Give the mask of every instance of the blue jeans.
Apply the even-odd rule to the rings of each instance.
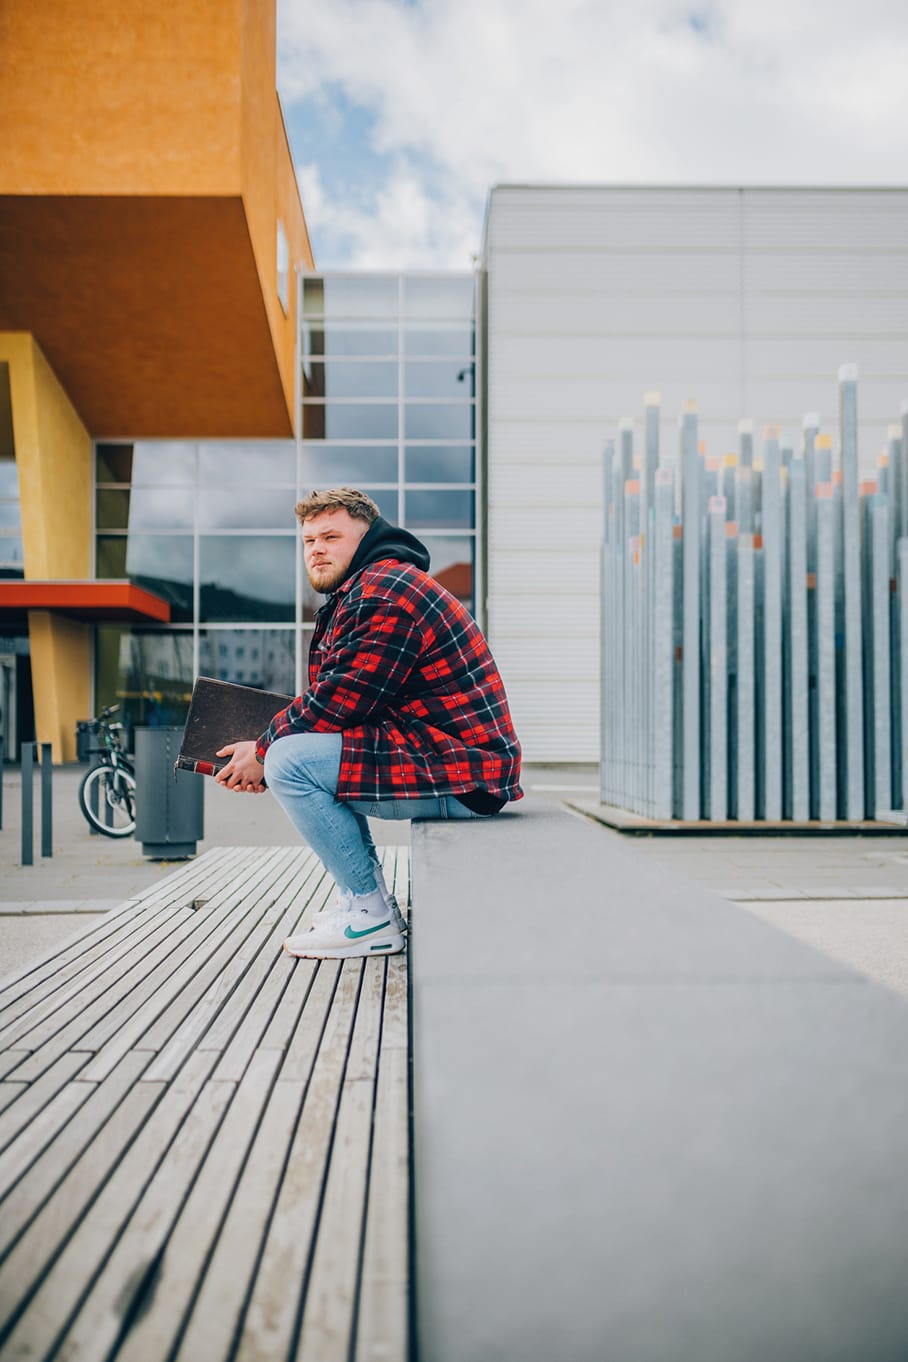
[[[375,867],[379,861],[366,816],[387,819],[471,819],[480,818],[452,795],[424,798],[342,802],[337,799],[343,736],[338,733],[305,733],[286,736],[273,742],[266,752],[265,777],[268,785],[299,834],[315,852],[340,889],[358,896],[373,893],[376,888]]]

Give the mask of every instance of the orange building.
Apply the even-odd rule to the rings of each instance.
[[[138,0],[134,3],[7,0],[0,8],[0,124],[5,132],[0,168],[0,636],[0,667],[27,684],[24,660],[3,652],[12,638],[28,636],[36,737],[53,745],[55,760],[73,759],[75,722],[91,712],[92,620],[166,619],[167,605],[144,591],[92,579],[92,441],[113,435],[133,439],[292,438],[295,434],[297,272],[314,266],[275,82],[275,0]],[[20,737],[28,737],[29,712],[19,696]],[[1,516],[18,501],[20,522]]]

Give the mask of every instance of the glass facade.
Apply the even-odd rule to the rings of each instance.
[[[472,275],[307,275],[302,281],[299,439],[286,441],[98,443],[95,461],[95,576],[133,580],[171,602],[170,626],[98,626],[96,656],[96,705],[120,703],[129,724],[181,723],[196,673],[293,694],[302,688],[314,614],[324,599],[312,591],[305,576],[293,504],[312,488],[351,483],[369,492],[386,518],[410,529],[426,542],[432,558],[431,572],[473,610],[476,524],[476,379],[474,279]],[[4,482],[0,464],[0,545],[3,533]]]
[[[18,474],[15,459],[11,456],[0,456],[0,578],[22,578],[24,571]]]

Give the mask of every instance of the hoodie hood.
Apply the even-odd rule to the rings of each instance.
[[[385,559],[391,559],[412,564],[424,571],[429,572],[430,556],[424,544],[408,531],[392,524],[379,516],[371,525],[358,547],[345,577],[344,582],[372,563]]]

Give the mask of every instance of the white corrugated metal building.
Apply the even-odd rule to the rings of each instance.
[[[738,419],[753,418],[757,455],[763,425],[775,422],[797,444],[804,414],[819,413],[822,431],[836,434],[838,366],[858,364],[861,461],[868,477],[908,394],[908,189],[501,187],[490,193],[483,247],[485,282],[487,625],[490,641],[505,680],[527,761],[595,762],[599,751],[599,554],[602,447],[624,415],[642,420],[645,392],[662,393],[662,449],[674,458],[678,415],[685,399],[697,398],[707,455],[721,456],[736,450]]]

